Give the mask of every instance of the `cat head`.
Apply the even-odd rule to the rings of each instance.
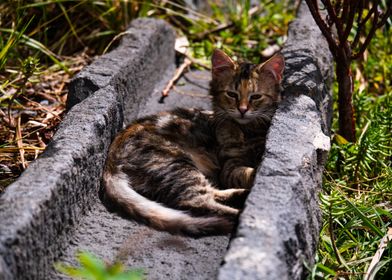
[[[284,67],[284,59],[283,55],[279,53],[275,55],[267,61],[261,64],[253,64],[246,62],[235,62],[226,54],[222,51],[217,49],[213,52],[212,59],[212,78],[210,92],[213,97],[213,103],[215,114],[224,117],[228,117],[232,118],[242,125],[254,121],[269,122],[272,117],[280,99],[281,83]]]

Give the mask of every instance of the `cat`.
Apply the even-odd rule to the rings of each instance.
[[[103,175],[104,197],[129,216],[158,230],[193,236],[218,235],[230,233],[255,177],[255,169],[261,160],[264,149],[265,137],[272,117],[280,100],[281,83],[284,66],[284,57],[278,53],[263,64],[253,64],[246,62],[236,62],[222,51],[217,49],[212,54],[212,79],[210,85],[210,93],[212,97],[213,112],[200,110],[180,108],[139,119],[133,122],[116,136],[110,147]]]

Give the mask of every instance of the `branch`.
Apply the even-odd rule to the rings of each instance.
[[[378,3],[376,3],[376,4],[372,6],[372,7],[369,11],[369,12],[361,23],[361,25],[365,25],[367,21],[371,18],[372,14],[375,12],[378,5]]]
[[[317,0],[305,0],[312,15],[312,16],[316,23],[319,27],[322,33],[326,39],[329,45],[331,51],[335,58],[336,58],[337,54],[337,51],[338,47],[336,42],[332,35],[332,33],[330,29],[326,23],[321,17],[318,6]]]
[[[352,1],[348,0],[344,0],[343,6],[343,10],[342,14],[340,18],[344,20],[345,20],[345,19],[347,16]]]
[[[367,22],[372,16],[373,14],[377,13],[378,0],[377,3],[374,5],[372,7],[369,11],[367,15],[365,17],[358,25],[357,33],[354,39],[355,45],[353,43],[353,49],[359,42],[362,30],[365,30],[365,26]],[[358,23],[360,21],[359,17],[358,19]],[[362,18],[362,14],[361,12],[361,16]],[[363,11],[364,10],[360,11],[363,12]]]
[[[185,70],[192,64],[191,60],[186,57],[184,61],[179,68],[178,67],[173,77],[168,83],[164,89],[163,89],[161,98],[159,102],[162,103],[163,103],[164,98],[168,96],[170,90],[173,86],[175,82],[179,79]]]
[[[186,53],[182,53],[185,57],[191,61],[191,63],[199,66],[207,70],[211,71],[211,67],[196,59],[195,59]]]
[[[392,12],[392,2],[388,3],[390,4],[386,4],[388,5],[386,12],[382,15],[382,19],[381,20],[377,26],[377,28],[379,28],[383,26],[384,25],[391,14]]]
[[[353,26],[354,21],[356,12],[359,4],[360,4],[361,0],[359,1],[352,1],[348,0],[347,2],[349,2],[349,12],[347,20],[346,20],[345,21],[346,15],[343,19],[346,23],[346,25],[342,39],[344,43],[347,39],[350,33]],[[345,2],[346,4],[346,1]]]
[[[385,24],[391,13],[392,9],[392,3],[389,3],[389,4],[386,11],[382,16],[381,20],[378,23],[378,21],[380,14],[378,10],[378,6],[381,2],[378,0],[374,5],[364,21],[366,24],[366,21],[370,18],[369,15],[374,13],[371,30],[369,32],[365,40],[360,49],[356,54],[351,57],[354,59],[356,59],[360,57],[366,49],[371,40],[374,36],[377,29],[381,27]]]
[[[360,49],[356,54],[352,55],[352,59],[356,59],[360,57],[366,49],[368,45],[373,37],[378,27],[378,23],[379,13],[377,9],[377,8],[379,1],[377,1],[377,2],[375,5],[375,10],[371,29],[368,34],[365,40],[365,41],[360,48]]]
[[[356,48],[357,43],[358,44],[363,25],[361,23],[362,18],[363,14],[364,6],[364,0],[359,0],[358,12],[357,21],[357,32],[355,36],[354,40],[352,44],[352,49]]]
[[[324,5],[327,9],[328,14],[330,17],[333,23],[335,24],[337,31],[340,43],[341,45],[343,42],[343,26],[341,20],[338,18],[334,8],[330,0],[321,0]]]
[[[24,157],[25,151],[23,147],[23,140],[21,130],[21,118],[22,117],[18,116],[16,128],[16,139],[17,145],[19,152],[23,169],[26,169],[27,165],[27,164]]]

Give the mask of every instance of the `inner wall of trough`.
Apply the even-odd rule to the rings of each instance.
[[[75,77],[68,106],[69,111],[47,151],[35,162],[22,175],[0,198],[0,279],[63,279],[52,267],[55,261],[75,264],[75,253],[80,250],[88,250],[110,262],[120,258],[127,266],[144,268],[150,279],[301,279],[305,272],[303,262],[312,263],[319,232],[319,213],[317,198],[323,165],[329,146],[328,132],[330,120],[330,82],[332,78],[332,61],[327,45],[303,3],[296,21],[290,25],[288,40],[283,50],[286,60],[285,85],[285,99],[279,108],[271,127],[264,160],[259,168],[255,184],[240,218],[239,226],[230,243],[228,236],[199,238],[175,237],[122,218],[104,208],[97,195],[108,146],[125,119],[125,123],[142,116],[171,109],[177,106],[210,108],[208,89],[209,73],[202,71],[189,72],[170,93],[164,104],[158,103],[161,90],[174,73],[174,32],[165,22],[157,20],[147,19],[134,21],[119,47],[98,59]]]

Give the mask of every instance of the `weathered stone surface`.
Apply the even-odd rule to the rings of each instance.
[[[127,110],[128,117],[136,116],[137,111],[129,110],[136,104],[143,103],[146,98],[146,91],[153,89],[163,72],[174,65],[174,32],[165,22],[157,20],[141,19],[134,22],[127,35],[116,50],[97,61],[77,78],[74,83],[80,81],[78,89],[72,93],[69,107],[72,107],[60,126],[58,131],[44,153],[34,162],[29,167],[16,182],[9,186],[0,198],[0,276],[6,279],[47,279],[48,272],[53,269],[53,263],[67,245],[72,232],[86,210],[95,203],[102,174],[102,170],[110,142],[123,124],[124,116],[123,112]]]
[[[269,131],[264,158],[258,170],[255,182],[240,219],[236,235],[232,240],[217,279],[223,280],[230,279],[303,279],[306,274],[304,263],[313,264],[321,223],[321,216],[318,204],[318,195],[321,185],[322,170],[330,144],[329,139],[324,133],[329,134],[331,111],[331,101],[330,84],[332,77],[332,58],[329,52],[327,43],[323,38],[304,3],[302,5],[297,19],[291,24],[287,43],[282,51],[286,60],[286,69],[284,75],[285,100],[279,106]]]
[[[174,36],[174,32],[172,28],[163,21],[159,20],[143,18],[134,20],[122,39],[119,47],[95,60],[92,64],[83,69],[71,82],[67,102],[67,110],[99,89],[109,85],[113,86],[117,93],[121,94],[124,100],[124,115],[127,122],[135,117],[135,107],[149,96],[154,87],[156,82],[160,80],[169,66],[173,67],[174,47],[173,49]]]
[[[12,277],[12,276],[9,271],[7,266],[2,257],[0,255],[0,280],[4,280],[11,279]],[[0,251],[2,251],[1,248]]]
[[[229,236],[206,237],[197,239],[186,237],[174,236],[164,232],[159,232],[146,226],[139,224],[134,221],[125,219],[116,214],[108,212],[101,203],[97,202],[89,213],[83,217],[80,224],[59,261],[64,263],[76,265],[75,256],[78,251],[85,250],[98,256],[109,263],[119,260],[128,267],[142,269],[146,275],[146,279],[151,280],[168,279],[172,280],[189,279],[199,280],[215,279],[219,266],[226,251],[229,241]],[[67,278],[57,273],[53,272],[48,279],[54,280]]]
[[[322,168],[330,140],[321,132],[328,133],[330,105],[331,58],[326,44],[304,5],[297,20],[292,24],[287,44],[283,51],[287,65],[285,76],[285,101],[280,105],[270,130],[264,160],[259,169],[254,186],[241,216],[238,231],[231,243],[218,276],[218,269],[229,241],[228,236],[195,239],[171,236],[121,218],[105,209],[97,197],[103,166],[110,141],[122,125],[124,119],[126,123],[134,118],[180,106],[209,108],[209,99],[206,93],[209,75],[204,72],[188,73],[197,77],[182,88],[180,82],[163,104],[158,103],[160,91],[173,73],[174,50],[174,32],[162,22],[149,19],[138,20],[131,25],[130,34],[126,35],[117,49],[101,57],[77,76],[72,83],[68,106],[70,110],[49,147],[0,198],[0,279],[58,279],[62,277],[53,271],[52,264],[55,259],[74,264],[74,255],[77,250],[86,249],[109,261],[119,258],[129,266],[145,268],[149,279],[301,279],[305,273],[303,261],[312,262],[319,232],[320,216],[317,200]],[[194,82],[202,84],[193,88]]]
[[[196,239],[188,237],[175,236],[149,228],[134,221],[121,218],[117,214],[108,212],[98,200],[89,212],[81,218],[78,226],[59,261],[75,265],[75,254],[81,250],[86,250],[102,258],[110,264],[119,258],[127,267],[143,269],[149,280],[169,279],[173,280],[190,279],[198,279],[203,280],[216,278],[219,267],[227,248],[229,241],[229,236],[208,237]],[[164,83],[158,83],[156,88],[146,102],[141,105],[136,117],[141,117],[163,111],[171,110],[178,106],[189,107],[197,107],[210,110],[210,98],[207,91],[211,73],[204,71],[193,71],[186,74],[177,84],[176,88],[171,91],[163,104],[158,102],[161,96],[161,91],[171,76],[164,77]],[[49,278],[53,280],[66,278],[54,271]]]
[[[64,120],[50,145],[37,161],[33,162],[17,181],[8,187],[0,199],[0,253],[15,279],[45,279],[45,275],[51,268],[52,263],[68,239],[68,235],[74,224],[78,222],[81,214],[90,207],[92,193],[97,193],[100,183],[101,172],[110,142],[114,135],[122,125],[121,106],[121,100],[112,87],[107,87],[103,90],[97,91],[93,96],[76,106]]]
[[[331,124],[332,110],[330,90],[332,84],[333,72],[332,56],[329,50],[328,44],[311,15],[305,2],[303,2],[297,16],[297,19],[290,24],[288,35],[288,39],[282,51],[285,57],[286,64],[285,95],[288,96],[302,94],[309,96],[314,100],[322,118],[322,128],[325,134],[329,135],[329,131]]]

